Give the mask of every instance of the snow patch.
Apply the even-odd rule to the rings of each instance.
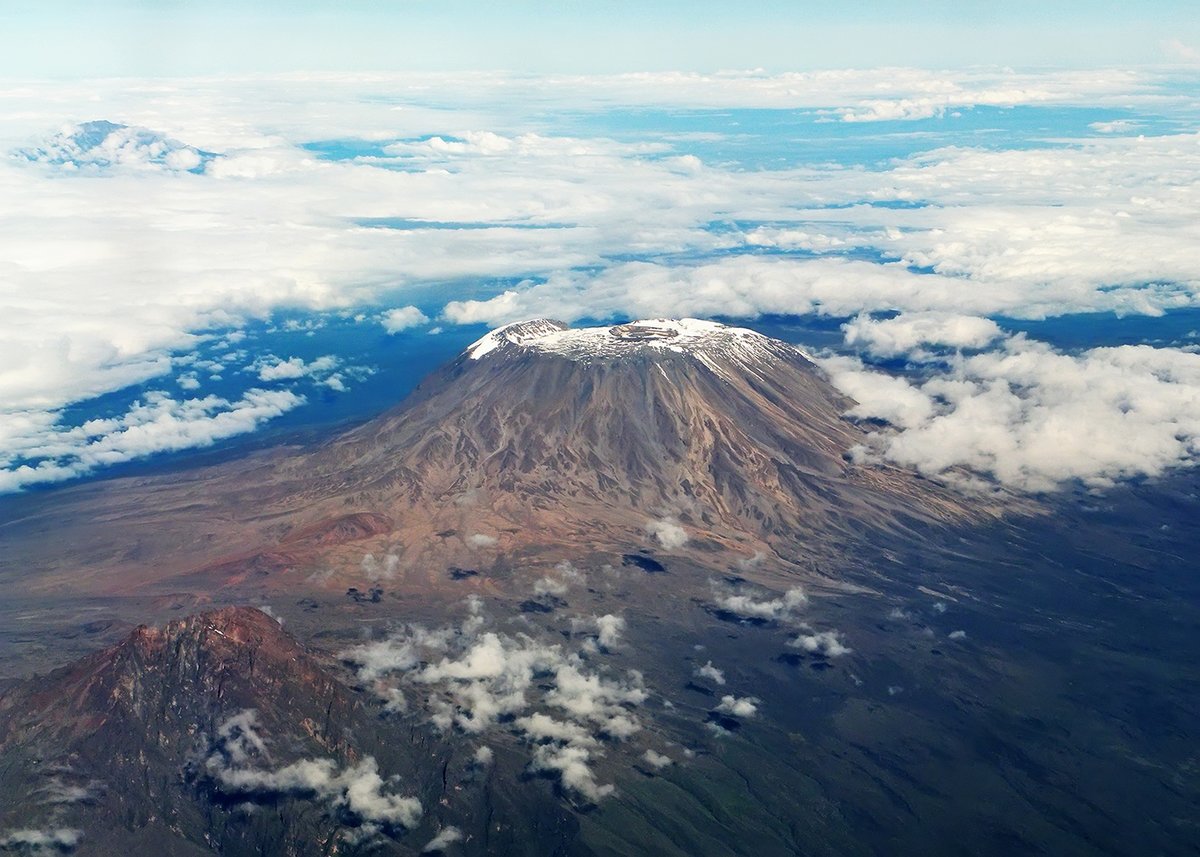
[[[580,328],[570,328],[559,322],[542,319],[510,324],[492,331],[471,345],[466,352],[470,359],[477,360],[510,346],[563,356],[576,361],[659,353],[694,354],[708,367],[719,374],[724,364],[731,360],[746,364],[773,358],[784,348],[791,354],[795,351],[750,329],[730,327],[716,322],[692,318],[674,319],[641,319],[625,324]]]

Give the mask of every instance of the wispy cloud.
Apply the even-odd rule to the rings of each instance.
[[[259,795],[287,795],[310,796],[336,810],[345,811],[361,823],[403,829],[415,827],[424,813],[418,799],[391,793],[373,757],[368,756],[341,769],[332,758],[304,759],[278,767],[271,767],[266,738],[260,734],[257,717],[253,710],[245,710],[232,715],[219,726],[216,744],[204,762],[204,770],[220,790],[232,795],[253,797]]]
[[[61,827],[37,828],[18,829],[0,833],[0,845],[17,852],[48,853],[71,851],[77,847],[83,839],[83,832],[77,829]]]

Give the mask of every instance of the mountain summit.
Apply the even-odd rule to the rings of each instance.
[[[770,359],[772,354],[795,352],[792,347],[749,330],[697,319],[663,319],[645,320],[612,326],[572,328],[561,322],[545,319],[510,324],[489,332],[465,351],[472,360],[527,351],[558,355],[581,361],[630,357],[640,355],[662,359],[672,354],[691,354],[712,359],[715,369],[721,357],[737,361]]]

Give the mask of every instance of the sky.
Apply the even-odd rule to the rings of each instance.
[[[780,71],[897,65],[931,68],[986,64],[1032,67],[1083,67],[1190,62],[1200,59],[1200,18],[1190,0],[1144,0],[1134,3],[1083,0],[990,2],[927,0],[882,0],[736,3],[695,0],[577,2],[457,0],[363,0],[236,3],[222,0],[201,3],[142,0],[43,3],[9,0],[0,6],[0,77],[162,76],[320,71],[476,70],[491,69],[538,73],[608,73],[633,71],[753,69]]]
[[[904,465],[971,490],[1096,490],[1194,465],[1200,452],[1200,44],[1186,3],[764,3],[747,8],[713,3],[337,3],[148,3],[0,4],[0,493],[103,475],[115,466],[253,436],[291,419],[308,426],[371,416],[416,382],[394,366],[424,372],[491,327],[532,316],[578,321],[697,315],[765,325],[791,319],[825,332],[813,355],[856,404],[853,416],[886,422],[854,456]]]

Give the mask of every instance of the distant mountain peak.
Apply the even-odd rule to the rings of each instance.
[[[38,146],[16,150],[13,154],[19,158],[68,170],[83,170],[101,172],[116,168],[155,169],[176,172],[201,173],[216,156],[150,129],[103,120],[92,120],[64,128]]]

